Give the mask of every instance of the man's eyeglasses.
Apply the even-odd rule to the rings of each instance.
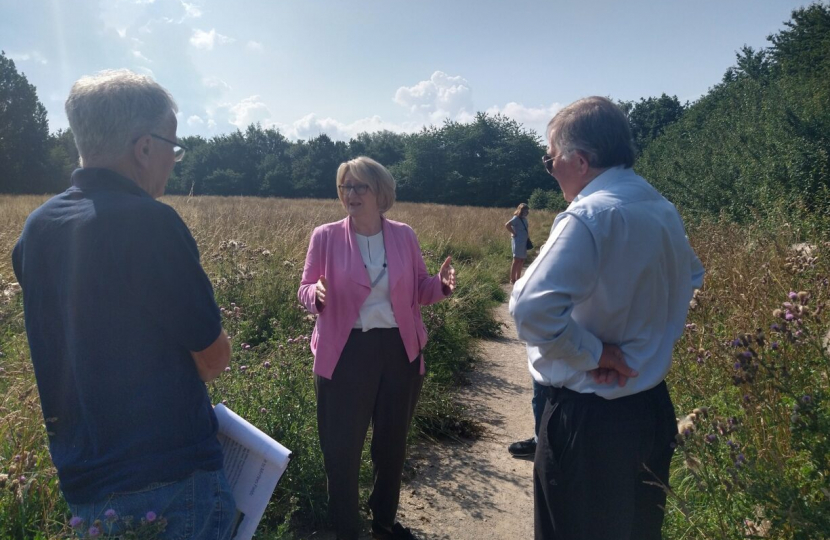
[[[187,149],[187,148],[177,141],[172,141],[161,136],[151,133],[150,136],[156,139],[161,140],[170,144],[173,146],[174,158],[175,162],[180,162],[183,158]]]
[[[553,162],[555,158],[546,153],[542,158],[543,163],[545,168],[548,173],[552,175],[553,173]]]
[[[369,191],[370,187],[368,184],[339,184],[338,187],[339,191],[344,194],[348,194],[349,190],[353,190],[356,194],[360,196],[365,195]]]

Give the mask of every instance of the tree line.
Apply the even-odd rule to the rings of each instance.
[[[635,169],[682,209],[703,215],[724,215],[742,221],[781,203],[810,211],[827,211],[830,158],[830,10],[826,2],[794,10],[784,29],[768,37],[771,46],[757,51],[745,46],[737,54],[737,61],[705,95],[690,105],[668,95],[618,103],[630,119],[638,157]],[[360,134],[348,141],[336,141],[324,134],[305,140],[290,141],[280,131],[251,124],[246,130],[211,137],[184,137],[189,155],[175,168],[166,192],[173,194],[333,198],[336,169],[341,162],[364,154],[386,165],[397,180],[399,200],[475,206],[512,206],[528,200],[533,208],[562,208],[564,204],[555,182],[546,174],[539,161],[546,148],[540,136],[508,117],[478,113],[470,124],[450,121],[408,135],[385,131]],[[70,130],[49,133],[45,109],[24,74],[18,73],[12,60],[0,53],[0,193],[50,193],[64,190],[78,158]]]

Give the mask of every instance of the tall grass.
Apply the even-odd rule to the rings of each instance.
[[[789,219],[765,215],[753,225],[738,227],[725,221],[690,225],[689,235],[707,270],[705,286],[693,300],[686,331],[677,345],[669,385],[681,421],[664,532],[665,538],[689,540],[763,538],[793,540],[830,538],[830,377],[828,371],[826,307],[830,301],[830,246],[826,243],[827,224],[820,219]],[[164,199],[181,213],[196,237],[234,346],[230,370],[209,387],[214,402],[222,401],[293,450],[296,457],[267,510],[262,538],[290,537],[299,523],[320,523],[325,511],[325,483],[316,431],[308,338],[314,321],[299,307],[295,296],[311,228],[343,217],[337,202],[204,197]],[[510,217],[507,210],[400,204],[395,206],[389,217],[410,223],[418,234],[429,269],[434,273],[445,256],[454,255],[460,284],[453,298],[422,310],[432,338],[426,353],[430,370],[416,418],[416,433],[435,435],[468,434],[476,430],[450,392],[476,357],[472,339],[500,332],[488,309],[504,297],[499,285],[508,277],[509,243],[502,224]],[[43,199],[32,197],[0,198],[0,291],[0,330],[0,476],[0,518],[0,538],[50,538],[65,534],[66,511],[49,457],[23,326],[20,295],[13,294],[9,253],[26,217]],[[554,215],[536,211],[531,218],[531,236],[541,244]],[[371,476],[364,459],[364,478]]]
[[[234,348],[230,369],[208,388],[214,402],[223,402],[292,450],[295,456],[267,511],[262,528],[264,537],[286,537],[296,525],[324,520],[325,480],[316,429],[315,402],[312,381],[312,358],[308,344],[314,320],[297,302],[296,296],[310,233],[315,226],[344,217],[339,201],[201,197],[197,198],[169,197],[163,200],[177,209],[190,228],[200,248],[203,266],[211,279]],[[435,273],[446,256],[453,256],[460,285],[450,299],[422,310],[431,337],[425,352],[429,371],[416,415],[414,434],[441,436],[469,435],[476,429],[452,397],[451,389],[476,358],[472,338],[499,335],[500,329],[489,308],[505,299],[499,284],[507,279],[510,260],[509,238],[502,225],[511,216],[508,210],[451,207],[397,203],[388,217],[411,224],[418,235],[429,271]],[[39,532],[49,537],[65,534],[66,511],[49,457],[23,326],[21,296],[9,292],[0,308],[0,349],[3,363],[0,426],[0,473],[9,475],[0,489],[0,538],[35,538]],[[36,197],[0,198],[0,277],[4,291],[13,280],[9,256],[26,216],[45,199]],[[369,479],[368,454],[364,460],[363,478]],[[549,226],[553,215],[540,214]]]

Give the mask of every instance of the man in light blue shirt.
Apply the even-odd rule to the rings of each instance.
[[[540,430],[534,470],[535,534],[538,539],[660,539],[666,492],[654,483],[668,484],[668,472],[676,433],[675,414],[664,380],[670,368],[673,344],[681,336],[693,291],[702,285],[704,269],[688,243],[681,218],[674,206],[632,170],[634,155],[628,121],[620,109],[606,98],[592,97],[575,102],[558,113],[547,126],[548,152],[543,159],[548,172],[557,179],[569,207],[557,217],[539,256],[515,285],[509,306],[521,339],[527,343],[529,367],[534,380],[546,387],[547,399]]]

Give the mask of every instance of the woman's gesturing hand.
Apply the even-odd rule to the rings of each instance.
[[[319,310],[326,306],[326,301],[327,281],[325,276],[320,276],[315,286],[316,303]]]
[[[440,269],[439,274],[442,284],[445,289],[449,289],[450,294],[454,290],[456,285],[455,274],[455,270],[451,263],[451,257],[447,257]]]

